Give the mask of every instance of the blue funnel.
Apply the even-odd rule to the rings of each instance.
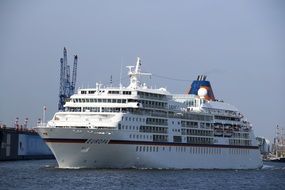
[[[206,80],[206,76],[204,75],[198,75],[197,80],[194,80],[191,85],[191,87],[189,91],[186,93],[189,94],[198,95],[198,90],[201,88],[205,88],[207,91],[207,96],[206,94],[205,99],[210,100],[215,100],[214,94],[211,86],[210,82]]]

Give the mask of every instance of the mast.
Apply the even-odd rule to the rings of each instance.
[[[127,67],[129,70],[128,74],[130,78],[130,83],[128,87],[131,88],[136,89],[141,86],[141,84],[139,78],[141,76],[150,76],[153,74],[149,73],[145,73],[141,72],[141,60],[138,56],[137,59],[136,66],[127,66]]]

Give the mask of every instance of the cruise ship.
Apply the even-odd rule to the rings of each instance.
[[[140,81],[143,76],[148,76],[152,74],[142,72],[140,58],[138,58],[135,66],[128,66],[129,86],[109,87],[104,87],[97,82],[95,88],[78,89],[77,93],[71,96],[64,105],[64,111],[57,112],[49,122],[35,127],[40,136],[44,139],[56,158],[59,168],[148,168],[171,169],[252,169],[261,168],[263,164],[257,140],[254,135],[252,126],[242,114],[233,106],[225,102],[216,100],[209,81],[206,81],[206,76],[200,76],[193,82],[188,94],[171,94],[164,88],[152,88]]]

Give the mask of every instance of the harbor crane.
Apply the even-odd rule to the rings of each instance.
[[[64,106],[65,102],[74,92],[76,84],[77,72],[77,65],[78,57],[76,54],[74,57],[74,62],[73,67],[72,78],[71,80],[70,73],[70,67],[67,63],[67,51],[65,47],[64,46],[63,54],[63,58],[60,59],[60,82],[59,97],[58,110],[60,111],[64,110]]]

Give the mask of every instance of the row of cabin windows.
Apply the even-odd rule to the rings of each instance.
[[[241,145],[250,146],[251,144],[251,140],[236,139],[229,139],[229,144],[232,145]]]
[[[122,117],[122,120],[125,121],[141,122],[145,122],[145,118],[131,117]]]
[[[213,116],[200,114],[188,113],[189,114],[185,114],[184,113],[183,118],[190,120],[206,121],[210,121],[213,120]]]
[[[250,150],[248,149],[244,149],[234,148],[230,148],[229,151],[230,154],[238,155],[242,155],[249,154]]]
[[[131,139],[140,139],[140,140],[144,139],[148,140],[152,140],[152,136],[150,135],[145,135],[139,134],[141,135],[135,134],[130,134],[129,137]]]
[[[74,112],[103,112],[124,112],[124,113],[128,112],[132,112],[134,110],[131,108],[115,108],[105,107],[101,107],[101,110],[100,107],[67,107],[66,106],[65,111]],[[134,120],[132,121],[138,121],[138,117],[136,120],[132,119]],[[144,123],[144,118],[143,121]],[[129,121],[131,121],[130,119]]]
[[[168,124],[167,119],[153,118],[147,118],[146,120],[146,124],[159,125],[163,125],[167,126]]]
[[[213,138],[198,137],[187,137],[187,143],[196,144],[213,144]]]
[[[140,126],[139,132],[148,133],[166,133],[168,132],[168,128],[167,127],[163,127],[147,126]]]
[[[200,125],[201,128],[212,128],[213,124],[211,123],[205,123],[201,122]]]
[[[211,136],[213,135],[213,131],[202,130],[188,129],[182,129],[182,135],[188,135],[203,136]]]
[[[249,138],[249,133],[233,133],[233,137],[236,138]]]
[[[181,122],[182,127],[198,127],[198,122],[182,121]]]
[[[127,101],[127,99],[97,99],[91,98],[93,99],[89,98],[75,98],[71,100],[75,103],[126,103]]]
[[[240,118],[233,117],[221,116],[215,115],[215,117],[214,115],[215,119],[222,120],[237,121],[240,121]]]
[[[150,101],[140,100],[137,102],[142,103],[143,106],[146,107],[150,107],[161,108],[165,108],[167,105],[167,103],[163,102]]]
[[[95,94],[96,91],[94,90],[87,91],[83,90],[82,91],[81,89],[80,94]],[[100,90],[96,92],[102,93],[106,92],[104,91],[106,90]]]
[[[142,98],[158,99],[161,99],[166,98],[166,95],[151,93],[145,92],[139,91],[138,90],[137,95],[138,95]]]
[[[191,154],[199,154],[218,155],[222,155],[222,150],[221,148],[203,147],[191,147],[177,146],[173,147],[169,146],[159,146],[161,147],[155,146],[136,146],[136,152],[162,152],[160,151],[167,152],[173,152],[171,151],[179,152],[187,152]],[[249,154],[250,151],[248,149],[244,149],[230,148],[229,151],[230,154]]]
[[[136,152],[158,152],[158,147],[156,146],[136,146]]]
[[[108,94],[120,94],[127,95],[131,95],[131,91],[108,91]]]
[[[156,142],[168,142],[168,135],[153,135],[153,141]]]
[[[119,130],[137,130],[138,132],[138,126],[131,126],[123,125],[119,124],[118,127]]]
[[[83,108],[79,107],[67,107],[66,106],[65,111],[74,112],[82,112],[80,111],[87,112],[121,112],[121,108],[116,108],[102,107],[100,110],[100,107],[81,107]]]
[[[177,124],[180,125],[180,122],[178,120]],[[173,126],[175,123],[173,120],[172,122]]]
[[[119,108],[112,108],[106,107],[102,107],[102,112],[121,112],[121,109]]]

